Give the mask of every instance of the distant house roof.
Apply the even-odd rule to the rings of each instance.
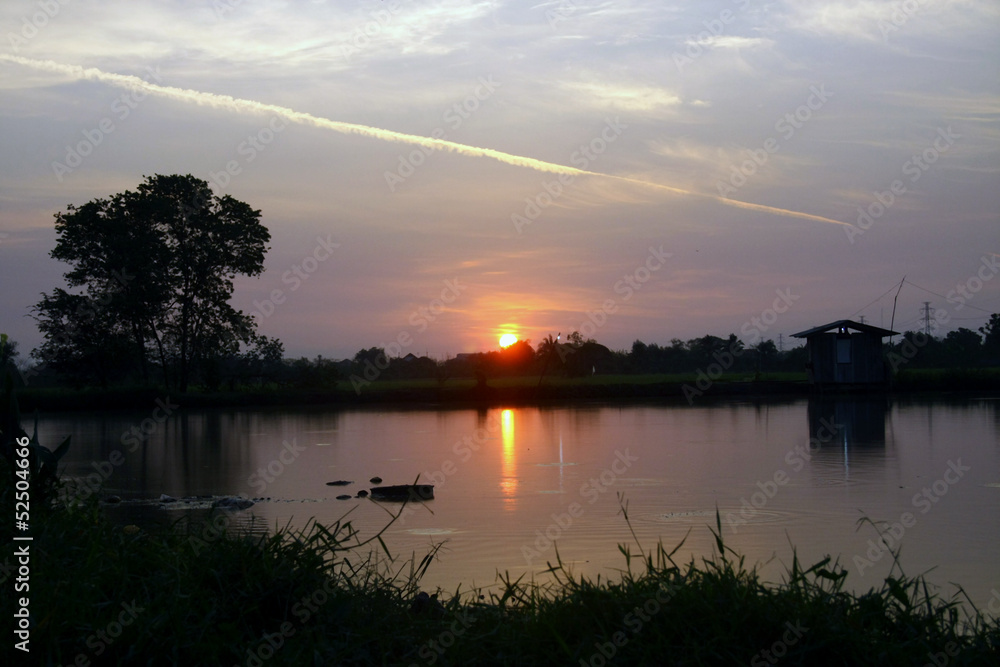
[[[798,333],[792,334],[792,337],[799,338],[807,338],[818,335],[837,329],[842,329],[846,328],[865,333],[875,334],[883,337],[901,335],[896,332],[866,324],[844,319],[823,325]]]

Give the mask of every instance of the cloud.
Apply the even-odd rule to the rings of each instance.
[[[741,49],[758,48],[766,48],[774,46],[774,41],[767,38],[720,35],[718,36],[711,36],[701,40],[691,40],[686,43],[692,47],[696,45],[719,48]]]
[[[918,0],[887,2],[872,0],[803,0],[787,3],[784,8],[785,26],[793,30],[845,38],[861,41],[889,43],[893,39],[907,35],[924,37],[928,36],[950,41],[953,35],[981,25],[983,21],[996,21],[1000,14],[1000,6],[990,0]]]
[[[573,93],[582,104],[620,111],[635,111],[650,114],[662,112],[682,104],[682,99],[671,91],[661,87],[630,84],[613,84],[598,81],[595,75],[587,73],[580,81],[563,83],[563,87]]]
[[[362,125],[331,120],[280,106],[205,92],[153,84],[135,76],[110,73],[94,68],[86,68],[47,61],[41,61],[0,53],[0,60],[61,74],[80,79],[100,81],[115,86],[239,113],[272,114],[296,123],[314,126],[344,134],[354,134],[385,141],[411,144],[434,150],[442,150],[472,157],[487,157],[510,165],[543,172],[573,176],[592,176],[682,195],[710,199],[725,205],[764,213],[840,225],[847,223],[808,213],[724,198],[628,177],[605,174],[575,168],[486,148],[471,146],[441,139],[430,138]]]

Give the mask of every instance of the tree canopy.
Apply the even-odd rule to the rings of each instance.
[[[212,359],[237,353],[241,344],[261,343],[251,318],[229,305],[237,275],[260,275],[271,234],[260,222],[260,211],[230,196],[214,197],[207,182],[188,175],[156,175],[146,178],[135,190],[92,201],[56,214],[57,243],[50,256],[72,266],[64,276],[70,291],[58,287],[35,305],[34,312],[45,341],[33,355],[79,382],[105,384],[130,372],[139,372],[146,381],[154,369],[161,373],[164,384],[186,390],[195,370]]]

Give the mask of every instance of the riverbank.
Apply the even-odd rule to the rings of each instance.
[[[384,523],[382,532],[358,534],[346,517],[263,533],[242,528],[240,512],[218,506],[204,522],[178,521],[164,528],[115,523],[92,493],[81,503],[58,500],[86,497],[40,473],[30,485],[30,510],[15,506],[15,469],[23,467],[5,456],[0,462],[0,532],[6,545],[0,566],[0,613],[23,621],[23,635],[9,635],[2,652],[13,665],[26,658],[15,643],[27,642],[33,664],[106,664],[351,665],[553,665],[661,664],[668,665],[767,664],[806,665],[994,665],[1000,657],[1000,597],[977,610],[962,593],[943,600],[923,578],[904,576],[898,567],[864,593],[845,590],[847,569],[828,557],[807,567],[794,559],[787,572],[766,579],[724,542],[719,512],[693,530],[710,532],[713,545],[684,563],[673,560],[682,545],[622,544],[621,571],[610,580],[573,575],[552,551],[547,583],[526,580],[519,572],[503,573],[489,589],[425,590],[421,579],[434,568],[445,567],[434,546],[408,560],[399,556]],[[1,428],[17,425],[16,403],[11,400]],[[623,520],[632,529],[624,498],[619,496]]]
[[[632,401],[654,400],[682,405],[692,405],[736,397],[756,398],[773,397],[799,398],[819,393],[804,380],[804,374],[782,373],[755,378],[742,375],[723,375],[713,380],[696,374],[594,376],[582,378],[545,378],[540,384],[537,377],[516,377],[491,379],[484,388],[471,379],[376,381],[355,390],[347,380],[332,389],[318,390],[273,387],[253,388],[230,392],[191,391],[181,394],[154,387],[132,387],[75,390],[62,388],[25,388],[18,391],[22,409],[52,412],[76,410],[145,409],[168,396],[170,401],[186,408],[401,405],[438,406],[505,406],[557,403]],[[965,392],[1000,391],[1000,369],[961,370],[957,369],[901,371],[888,390],[856,387],[842,393],[855,396],[860,392],[891,396]],[[824,391],[824,396],[836,396],[838,391]]]
[[[862,596],[841,590],[846,572],[829,558],[806,568],[794,561],[782,584],[767,583],[723,542],[718,517],[712,530],[718,549],[700,562],[676,563],[661,545],[647,552],[637,545],[623,545],[622,577],[614,581],[576,577],[553,558],[554,584],[540,584],[503,574],[492,591],[420,591],[420,575],[435,564],[434,550],[418,561],[390,560],[374,536],[358,536],[348,522],[253,536],[229,529],[232,515],[220,511],[208,524],[161,532],[113,524],[94,502],[74,508],[33,506],[29,647],[35,664],[226,664],[230,665],[377,664],[587,665],[624,664],[701,665],[738,664],[845,665],[995,664],[1000,655],[1000,621],[985,610],[968,618],[960,611],[961,600],[942,600],[927,592],[922,580],[897,574]],[[17,609],[6,580],[0,610],[9,619]],[[9,636],[3,652],[10,658],[21,657]],[[4,471],[2,496],[9,500],[10,471]]]

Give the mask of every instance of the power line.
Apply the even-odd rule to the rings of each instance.
[[[950,298],[946,296],[920,286],[915,284],[910,281],[904,279],[905,282],[916,288],[938,297],[945,299],[947,301],[951,302]],[[964,306],[970,308],[981,311],[990,315],[990,311],[971,305],[967,303],[964,303]]]
[[[888,294],[897,287],[898,283],[895,283],[881,295],[872,301],[856,311],[851,314],[850,318],[852,318],[859,313],[863,311],[880,300]]]

